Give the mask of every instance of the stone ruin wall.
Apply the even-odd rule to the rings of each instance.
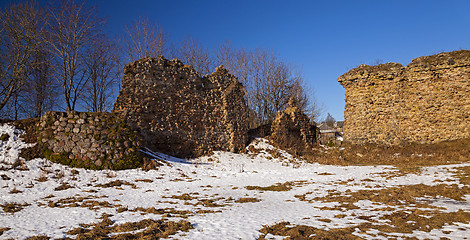
[[[470,50],[458,51],[417,58],[405,67],[397,63],[390,63],[373,66],[362,65],[357,68],[351,70],[337,79],[346,90],[345,108],[344,137],[345,141],[357,144],[368,143],[375,143],[389,145],[395,145],[407,143],[431,143],[466,138],[470,138]]]
[[[274,141],[275,145],[285,148],[295,147],[292,145],[300,144],[305,146],[302,147],[311,147],[316,144],[317,129],[315,125],[311,123],[309,118],[296,104],[292,97],[289,101],[288,107],[283,111],[279,112],[276,117],[272,124],[271,129],[272,134],[269,138]]]
[[[202,155],[215,150],[222,150],[236,152],[244,149],[247,139],[247,130],[248,108],[246,103],[242,84],[222,66],[217,68],[215,72],[201,78],[192,66],[186,65],[175,59],[170,61],[162,57],[156,58],[145,58],[129,64],[125,66],[121,91],[114,106],[113,112],[122,118],[127,120],[132,127],[139,130],[147,147],[180,157],[190,157]]]
[[[140,148],[142,144],[141,139],[136,132],[130,129],[123,119],[117,118],[114,114],[108,113],[81,113],[72,111],[70,112],[47,112],[40,120],[38,124],[38,143],[44,147],[42,154],[49,159],[53,161],[75,167],[81,167],[91,169],[123,169],[141,167],[143,159],[140,152]]]

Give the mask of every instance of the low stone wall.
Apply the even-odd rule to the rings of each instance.
[[[47,112],[40,120],[38,124],[38,141],[42,146],[43,155],[47,158],[53,161],[75,167],[80,167],[92,169],[117,169],[136,168],[141,166],[143,162],[140,148],[142,144],[141,139],[137,133],[129,128],[124,120],[111,113]]]
[[[390,63],[373,66],[362,65],[340,76],[337,80],[346,88],[344,134],[344,140],[355,144],[370,143],[375,143],[387,145],[396,145],[410,143],[434,143],[443,141],[470,138],[470,51],[463,50],[416,58],[406,67],[396,63]]]

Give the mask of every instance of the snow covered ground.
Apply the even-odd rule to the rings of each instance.
[[[70,168],[41,159],[22,162],[17,159],[21,148],[27,147],[18,136],[22,132],[8,125],[2,125],[0,129],[0,136],[6,133],[10,136],[7,141],[0,141],[0,239],[25,239],[32,236],[44,235],[53,238],[77,238],[70,230],[89,224],[100,222],[103,214],[107,214],[115,225],[147,219],[188,220],[194,228],[186,232],[182,231],[169,237],[175,239],[256,239],[261,235],[260,230],[264,226],[286,221],[293,225],[306,225],[325,230],[357,226],[367,222],[383,226],[362,231],[358,226],[353,234],[366,239],[386,239],[390,237],[410,237],[438,239],[442,237],[453,239],[464,239],[470,237],[470,217],[456,222],[452,220],[440,225],[430,225],[432,229],[420,228],[410,232],[382,232],[384,226],[392,226],[394,222],[386,217],[395,212],[415,212],[419,210],[425,219],[432,219],[430,214],[465,213],[470,212],[470,195],[464,195],[463,199],[456,200],[445,196],[425,196],[391,203],[383,200],[374,200],[373,195],[380,195],[382,190],[391,189],[396,192],[406,186],[415,186],[423,184],[432,188],[451,186],[458,191],[465,188],[458,178],[459,169],[470,165],[469,163],[426,167],[416,172],[403,172],[392,166],[336,166],[302,163],[285,152],[275,149],[263,139],[258,139],[252,144],[257,151],[247,154],[236,154],[224,152],[216,152],[211,156],[188,160],[180,159],[158,153],[149,153],[169,163],[158,170],[144,171],[139,169],[119,171],[97,171]],[[371,194],[370,198],[353,201],[348,205],[338,197],[349,196],[361,191]],[[277,238],[269,233],[266,238]],[[409,219],[409,225],[417,220]]]

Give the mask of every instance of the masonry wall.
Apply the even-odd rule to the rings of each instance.
[[[81,113],[80,112],[47,112],[40,120],[38,124],[38,143],[42,145],[42,155],[53,161],[75,167],[81,167],[91,169],[124,169],[141,167],[143,163],[142,156],[139,149],[142,144],[141,139],[136,132],[130,129],[123,119],[117,117],[113,114],[109,113]]]
[[[222,150],[235,152],[244,149],[247,139],[247,128],[248,110],[245,100],[244,89],[241,83],[222,66],[210,75],[200,77],[193,67],[183,64],[177,60],[168,60],[160,56],[159,58],[146,58],[126,65],[122,82],[122,89],[114,106],[113,112],[122,118],[126,119],[133,128],[139,131],[144,140],[146,147],[182,157],[189,157],[202,155],[215,150]]]
[[[296,105],[295,101],[291,98],[288,106],[284,111],[280,111],[277,115],[275,119],[272,124],[271,129],[272,134],[269,138],[278,146],[284,148],[308,148],[313,146],[316,142],[317,129],[315,125],[311,123],[309,117]]]
[[[466,138],[470,138],[470,51],[458,51],[417,58],[405,67],[397,63],[390,63],[373,66],[362,65],[357,68],[351,70],[337,79],[346,90],[345,106],[344,139],[355,144],[367,143],[375,143],[389,145],[395,145],[413,142],[420,143],[429,143]]]

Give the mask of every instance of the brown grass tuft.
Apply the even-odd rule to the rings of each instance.
[[[353,227],[348,228],[344,228],[332,229],[328,231],[319,229],[314,227],[302,225],[296,226],[288,226],[291,224],[288,222],[281,222],[271,226],[266,225],[259,231],[264,234],[257,239],[264,239],[267,234],[282,236],[288,236],[288,239],[334,239],[353,240],[362,239],[352,234],[355,231]]]
[[[22,191],[17,189],[16,186],[9,192],[12,194],[21,193]]]
[[[257,198],[252,198],[246,197],[248,198],[241,198],[235,201],[237,203],[244,203],[253,202],[251,203],[255,202],[259,202],[262,200]]]
[[[246,186],[245,188],[248,190],[270,191],[287,191],[291,190],[293,186],[297,186],[302,184],[306,182],[304,181],[290,181],[280,184],[282,183],[277,183],[273,185],[265,187],[257,186]]]
[[[77,235],[77,239],[154,239],[167,238],[170,236],[175,234],[180,231],[188,231],[194,227],[187,221],[183,220],[176,222],[171,221],[147,219],[137,222],[129,222],[118,225],[113,225],[113,222],[105,215],[100,223],[84,225],[81,227],[73,229],[66,233],[72,235]],[[128,232],[140,230],[142,231],[133,234]]]
[[[37,236],[33,236],[26,239],[28,240],[49,240],[50,238],[50,237],[43,235],[39,235]]]
[[[2,205],[0,205],[3,209],[3,211],[9,213],[13,213],[21,211],[24,207],[29,206],[29,204],[22,204],[16,203],[12,202],[14,203],[6,203]]]
[[[40,176],[36,179],[35,180],[39,182],[44,182],[48,180],[48,178],[45,172],[41,172]]]
[[[0,227],[0,236],[3,235],[4,232],[9,230],[12,228],[5,227],[1,228],[3,227]]]
[[[150,179],[149,179],[138,179],[134,181],[139,182],[143,182],[150,183],[154,181]]]
[[[12,165],[12,168],[15,169],[22,171],[26,171],[29,170],[29,169],[23,160],[17,159],[16,160]]]
[[[193,197],[186,193],[185,193],[181,195],[174,195],[170,197],[174,199],[185,200],[192,200],[197,198]]]
[[[107,188],[114,187],[119,187],[123,185],[128,185],[132,187],[133,188],[137,188],[135,184],[120,180],[114,180],[116,181],[112,181],[105,184],[99,184],[95,186],[98,187]]]
[[[12,179],[5,174],[3,174],[0,176],[2,180],[7,181]]]
[[[459,179],[460,183],[466,185],[466,186],[470,186],[470,166],[464,166],[466,167],[461,167],[456,169],[460,172],[458,172],[457,176]]]
[[[63,183],[57,187],[53,190],[58,191],[67,190],[65,189],[73,188],[72,186],[66,183]]]

